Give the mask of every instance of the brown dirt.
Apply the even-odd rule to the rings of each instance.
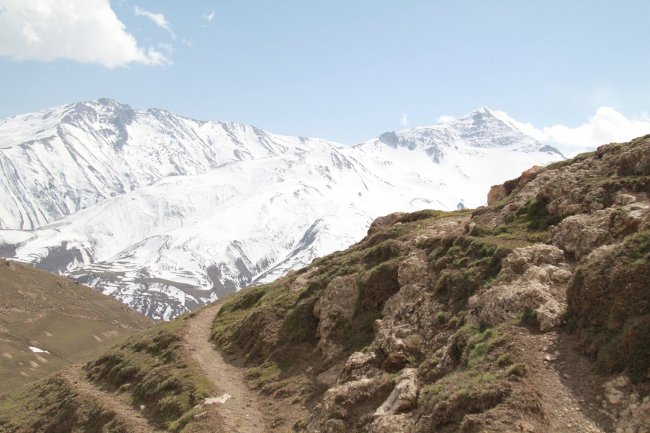
[[[217,392],[214,398],[227,394],[231,396],[223,404],[219,403],[209,404],[206,408],[213,408],[223,417],[226,430],[233,432],[254,433],[262,433],[267,431],[266,426],[267,422],[260,409],[260,404],[258,396],[250,390],[240,369],[226,362],[220,352],[216,351],[210,340],[210,333],[213,321],[220,308],[220,303],[201,310],[188,320],[183,342],[184,346],[201,368],[206,377],[212,382]]]
[[[255,388],[255,384],[245,377],[245,367],[239,359],[225,357],[209,340],[214,319],[222,304],[218,303],[200,310],[187,321],[183,342],[185,348],[201,368],[206,377],[212,382],[215,388],[215,398],[227,394],[231,396],[224,404],[217,403],[206,405],[206,409],[217,411],[224,421],[224,431],[248,433],[267,432],[289,432],[297,421],[306,419],[309,414],[302,399],[290,394],[286,395],[279,393],[268,395]]]
[[[75,365],[66,369],[62,372],[62,376],[76,392],[97,402],[106,410],[114,413],[116,417],[127,429],[130,433],[161,433],[163,432],[152,427],[138,410],[125,403],[119,395],[114,393],[104,391],[96,387],[87,380],[83,371],[80,366]]]
[[[601,408],[599,397],[602,396],[602,385],[608,378],[595,370],[592,364],[581,354],[576,351],[576,344],[571,337],[557,332],[535,333],[522,329],[515,334],[515,356],[524,361],[528,368],[526,385],[536,390],[539,394],[542,409],[551,431],[558,433],[605,433],[614,431],[610,415]]]

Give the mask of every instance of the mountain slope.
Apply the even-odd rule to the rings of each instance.
[[[284,152],[288,143],[280,136],[269,137],[266,132],[244,125],[216,122],[202,122],[178,116],[163,110],[153,109],[137,111],[107,98],[58,107],[40,112],[13,117],[0,122],[0,165],[3,175],[0,179],[0,191],[5,198],[0,205],[0,227],[30,230],[59,219],[104,199],[129,192],[168,176],[198,174],[220,165],[235,161],[273,156]]]
[[[115,400],[143,409],[129,416],[132,422],[144,417],[151,426],[173,432],[233,431],[239,427],[231,415],[251,408],[256,431],[400,433],[463,432],[645,432],[650,418],[650,321],[650,139],[650,135],[628,143],[603,146],[596,152],[528,172],[493,189],[491,205],[474,210],[395,213],[374,220],[365,239],[343,251],[315,260],[311,265],[268,284],[243,289],[212,306],[147,329],[83,367],[82,384],[67,381],[65,373],[34,384],[0,400],[0,426],[12,431],[55,430],[64,419],[69,432],[119,431],[112,422],[117,418]],[[250,390],[240,386],[219,388],[219,384],[245,374]],[[223,353],[211,356],[206,327],[211,327],[212,340]],[[214,367],[225,360],[234,359],[222,376]],[[104,414],[91,425],[88,413]],[[233,399],[221,394],[234,388]],[[101,400],[91,396],[101,389]],[[53,401],[52,395],[69,397]]]
[[[8,392],[27,382],[42,378],[74,362],[85,361],[101,353],[120,340],[142,329],[152,323],[147,318],[136,313],[116,301],[80,284],[52,274],[10,261],[0,259],[0,393]]]
[[[493,189],[507,194],[472,212],[425,211],[408,214],[393,214],[376,220],[363,240],[346,250],[318,259],[310,266],[268,285],[245,289],[225,300],[214,323],[213,338],[221,349],[247,360],[254,381],[264,393],[309,405],[312,414],[297,425],[296,431],[392,433],[541,431],[576,432],[646,431],[650,417],[650,284],[650,135],[627,143],[602,146],[598,151],[532,171]]]
[[[119,299],[151,317],[168,319],[249,284],[272,280],[319,257],[360,239],[373,218],[397,209],[407,211],[427,207],[453,209],[462,199],[467,206],[483,204],[485,188],[534,164],[546,164],[562,156],[532,139],[485,108],[457,121],[436,126],[383,134],[382,138],[351,147],[322,140],[280,136],[242,125],[195,121],[157,110],[134,110],[110,100],[99,100],[8,119],[0,127],[0,147],[6,166],[1,182],[11,200],[3,200],[0,213],[5,229],[0,231],[0,243],[7,255],[74,278]]]

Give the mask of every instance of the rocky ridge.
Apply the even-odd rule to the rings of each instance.
[[[650,288],[647,276],[650,269],[650,137],[643,137],[626,144],[610,144],[575,159],[528,171],[517,179],[492,189],[490,205],[471,212],[394,214],[376,220],[365,239],[348,250],[328,256],[270,286],[244,290],[225,303],[215,322],[214,339],[222,348],[244,356],[249,362],[276,371],[275,382],[261,384],[262,391],[280,396],[294,381],[312,385],[299,396],[313,404],[312,416],[298,427],[306,432],[372,432],[595,431],[648,432],[650,377]]]

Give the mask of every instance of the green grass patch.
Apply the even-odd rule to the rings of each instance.
[[[198,367],[185,354],[181,344],[180,332],[184,316],[173,321],[157,325],[131,338],[84,367],[90,379],[98,384],[128,392],[134,405],[145,405],[145,416],[152,422],[160,427],[180,429],[179,420],[195,406],[211,393],[212,385],[203,375]]]
[[[95,401],[79,395],[61,378],[56,375],[27,385],[0,400],[0,432],[26,433],[39,431],[51,433],[65,433],[81,431],[91,433],[128,433],[126,427],[117,420],[115,414],[104,409]]]

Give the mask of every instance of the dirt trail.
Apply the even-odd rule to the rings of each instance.
[[[63,378],[69,383],[74,390],[83,396],[87,396],[96,401],[105,409],[115,413],[117,418],[124,424],[128,431],[132,433],[162,433],[162,431],[156,429],[149,424],[139,411],[122,401],[119,395],[104,391],[96,387],[87,380],[84,373],[79,366],[75,365],[63,370],[62,374]]]
[[[529,334],[524,332],[516,337],[519,354],[529,367],[529,376],[536,390],[540,392],[543,409],[554,433],[600,433],[612,431],[611,420],[601,409],[597,398],[602,390],[603,376],[594,371],[593,367],[585,357],[576,352],[574,343],[567,342],[566,337],[554,332],[542,334]]]
[[[210,336],[213,320],[220,308],[220,304],[202,309],[187,321],[187,327],[184,336],[184,346],[199,365],[208,379],[212,382],[218,391],[214,397],[215,402],[207,407],[213,406],[223,418],[225,422],[226,431],[248,433],[262,433],[267,431],[265,420],[259,408],[260,404],[257,394],[249,389],[241,369],[225,362],[220,352],[215,349],[210,341]]]

